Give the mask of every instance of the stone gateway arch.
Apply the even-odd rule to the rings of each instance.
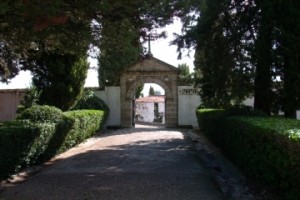
[[[121,123],[122,127],[132,127],[134,119],[133,112],[133,99],[136,88],[145,83],[154,83],[160,85],[165,91],[166,99],[165,104],[165,111],[166,127],[176,127],[178,124],[178,84],[177,86],[178,75],[180,71],[179,69],[160,60],[155,58],[150,55],[147,55],[139,60],[138,62],[132,65],[124,71],[121,77],[120,83],[121,95]]]

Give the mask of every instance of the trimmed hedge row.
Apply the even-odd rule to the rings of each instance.
[[[17,119],[24,119],[29,120],[32,122],[59,122],[62,120],[63,116],[63,112],[59,109],[55,107],[46,105],[42,106],[40,105],[36,105],[23,110],[17,117]]]
[[[64,113],[65,117],[64,121],[61,125],[60,123],[60,128],[61,132],[66,133],[64,141],[61,146],[60,144],[59,152],[62,152],[92,136],[96,133],[96,131],[100,129],[105,122],[106,118],[106,115],[104,111],[100,110],[74,110],[76,111],[72,111],[66,112]]]
[[[21,168],[29,165],[33,163],[37,162],[38,158],[46,149],[46,145],[55,132],[55,123],[43,123],[35,124],[31,122],[27,121],[14,121],[12,122],[4,123],[0,128],[0,179],[8,178],[11,175],[16,172]]]
[[[90,137],[98,130],[102,127],[105,120],[105,112],[100,110],[84,110],[72,111],[63,113],[58,109],[54,107],[44,106],[36,106],[29,108],[19,115],[17,120],[0,124],[0,179],[8,178],[22,168],[28,166],[41,163],[49,159],[55,155],[64,151],[72,147]]]
[[[105,102],[101,99],[95,95],[95,93],[89,90],[85,91],[81,99],[79,99],[76,105],[72,110],[92,109],[95,110],[102,110],[108,113],[109,111],[109,109]]]
[[[196,111],[199,125],[202,130],[215,144],[221,148],[226,155],[230,158],[250,177],[268,186],[278,193],[278,197],[282,199],[300,199],[300,121],[281,118],[256,116],[240,116],[237,114],[233,114],[229,111],[210,109],[200,109]]]

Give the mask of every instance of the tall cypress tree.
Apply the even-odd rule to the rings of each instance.
[[[100,46],[101,53],[99,59],[99,83],[100,87],[109,86],[118,86],[120,81],[119,80],[124,68],[138,60],[139,56],[142,51],[141,45],[139,41],[139,37],[137,29],[128,18],[124,19],[120,18],[119,20],[113,21],[107,19],[102,22],[101,39]]]
[[[254,107],[268,114],[272,112],[277,113],[280,109],[284,111],[286,117],[296,118],[296,110],[300,108],[300,62],[300,39],[299,35],[300,31],[300,2],[291,0],[276,0],[272,1],[264,0],[224,0],[220,1],[210,0],[203,0],[198,2],[198,6],[191,6],[200,12],[200,14],[196,25],[191,26],[188,20],[185,35],[178,37],[176,42],[179,48],[196,46],[195,61],[195,68],[202,72],[197,82],[202,88],[201,94],[203,102],[210,106],[226,106],[234,101],[238,102],[252,93],[255,99]]]
[[[201,87],[201,95],[204,105],[216,107],[225,107],[229,106],[233,103],[238,104],[250,94],[253,87],[252,85],[253,69],[250,63],[249,52],[250,42],[245,42],[249,37],[253,37],[253,34],[240,24],[245,24],[249,21],[249,17],[245,18],[240,12],[244,12],[246,6],[242,7],[242,5],[237,3],[235,4],[231,1],[201,1],[204,3],[200,8],[200,15],[197,26],[187,33],[185,43],[193,39],[196,45],[195,62],[195,68],[200,70],[201,76],[197,82]]]
[[[277,22],[277,26],[280,31],[279,39],[279,54],[283,59],[283,70],[282,81],[284,82],[283,87],[283,109],[286,117],[292,118],[296,118],[296,110],[300,108],[300,57],[300,2],[291,0],[285,1],[281,0],[277,0],[276,7]]]
[[[151,86],[150,85],[149,92],[149,96],[154,96],[155,94],[154,88]]]
[[[87,77],[88,64],[86,58],[86,56],[80,57],[77,55],[71,54],[67,54],[63,55],[54,53],[45,53],[34,61],[35,65],[31,66],[31,70],[33,74],[33,84],[40,93],[38,103],[44,105],[50,105],[55,106],[65,111],[73,107],[81,96],[86,77]]]
[[[271,77],[272,55],[272,48],[273,42],[272,34],[274,29],[273,18],[274,20],[273,7],[273,2],[269,1],[261,1],[257,4],[260,10],[260,17],[258,27],[258,34],[256,42],[255,50],[256,62],[255,85],[254,90],[254,108],[262,111],[267,114],[271,114],[271,108],[273,100],[272,95],[272,81]]]
[[[179,0],[162,0],[158,4],[156,0],[147,0],[149,1],[139,0],[130,1],[118,0],[113,1],[103,0],[102,5],[104,9],[99,15],[97,19],[99,22],[101,31],[101,35],[99,45],[100,49],[99,64],[99,82],[101,87],[115,85],[119,85],[120,76],[124,69],[139,59],[139,56],[144,53],[141,42],[141,37],[145,41],[148,34],[152,32],[152,37],[157,38],[162,36],[165,34],[156,34],[154,30],[167,24],[172,22],[172,17],[185,14],[185,9],[188,4]]]

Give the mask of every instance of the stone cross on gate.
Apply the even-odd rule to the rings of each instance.
[[[153,56],[151,50],[151,41],[154,41],[154,38],[151,38],[151,36],[149,33],[148,38],[148,53],[147,54],[151,56]]]

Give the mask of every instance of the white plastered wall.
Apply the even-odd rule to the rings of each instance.
[[[105,87],[105,90],[101,90],[95,91],[96,96],[97,96],[103,100],[106,103],[110,110],[109,115],[107,121],[107,126],[121,126],[121,104],[120,91],[120,87]]]
[[[199,94],[191,92],[192,93],[185,93],[181,91],[186,90],[191,90],[195,89],[191,86],[179,86],[178,89],[178,125],[181,126],[192,126],[197,129],[198,125],[198,124],[196,116],[196,110],[199,105],[200,105],[201,101]]]

